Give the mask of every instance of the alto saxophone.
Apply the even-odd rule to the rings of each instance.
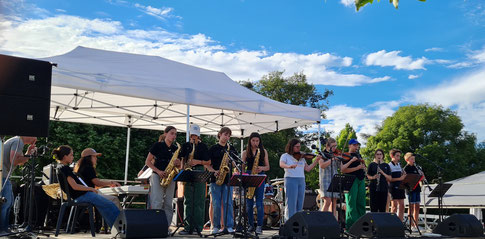
[[[257,171],[259,162],[260,154],[260,149],[258,148],[253,164],[252,171],[251,170],[251,175],[254,175],[258,173]],[[250,187],[248,188],[247,197],[249,199],[253,199],[254,195],[254,194],[256,187]]]
[[[184,170],[192,170],[191,166],[190,165],[191,161],[194,159],[195,151],[195,146],[196,146],[194,142],[192,145],[192,150],[188,157],[188,158],[185,163],[184,166]]]
[[[166,174],[167,172],[167,176],[166,178],[162,178],[160,181],[161,186],[167,188],[175,176],[179,173],[179,170],[176,166],[175,168],[174,162],[178,157],[181,147],[179,143],[177,141],[176,143],[178,148],[177,149],[174,153],[170,161],[165,170]]]
[[[216,184],[220,186],[221,185],[224,183],[225,178],[227,174],[230,170],[228,166],[230,145],[229,146],[229,142],[227,145],[227,150],[223,156],[219,170],[219,173],[217,177],[216,178]]]

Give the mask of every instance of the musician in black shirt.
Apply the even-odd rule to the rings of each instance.
[[[420,197],[421,187],[418,182],[418,184],[416,185],[409,185],[413,188],[410,188],[408,192],[409,208],[408,215],[412,215],[412,216],[414,220],[411,221],[411,226],[417,228],[418,226],[415,222],[419,221],[420,201]],[[423,180],[424,176],[424,175],[422,171],[418,169],[417,165],[415,163],[415,157],[413,153],[409,152],[407,153],[406,153],[404,157],[407,164],[404,168],[404,171],[408,174],[416,174],[421,175]]]
[[[180,235],[188,235],[193,233],[196,228],[201,233],[202,232],[205,216],[205,207],[205,203],[206,183],[204,182],[195,183],[189,182],[184,183],[184,220],[186,224],[184,230],[179,232]],[[200,140],[200,129],[198,125],[192,124],[189,129],[190,137],[190,141],[183,144],[180,155],[183,157],[183,169],[204,170],[204,165],[208,165],[209,161],[208,150],[207,146]],[[191,154],[193,155],[191,160]]]
[[[360,155],[358,151],[360,147],[360,143],[355,139],[349,139],[349,150],[348,154],[353,158],[343,161],[342,160],[341,169],[342,173],[355,175],[356,177],[354,182],[349,192],[345,194],[346,203],[347,207],[346,212],[346,228],[349,229],[359,218],[365,214],[366,198],[365,175],[365,163],[362,162]]]
[[[391,206],[391,212],[397,214],[401,221],[403,221],[404,211],[404,202],[405,194],[404,189],[400,188],[401,181],[406,177],[406,173],[401,169],[400,161],[401,151],[397,149],[391,149],[390,152],[391,161],[389,165],[391,169],[391,175],[392,177],[390,182]]]
[[[87,185],[87,186],[95,188],[110,187],[117,187],[122,186],[118,182],[114,181],[110,181],[100,180],[97,175],[96,168],[98,157],[102,155],[101,153],[97,153],[93,148],[87,148],[82,151],[81,156],[74,168],[74,172],[80,176]],[[114,203],[121,211],[121,205],[118,197],[114,195],[105,195],[101,194],[101,195]]]
[[[384,151],[381,149],[377,149],[375,152],[374,161],[369,164],[367,174],[367,179],[371,180],[369,185],[370,205],[371,212],[386,212],[386,208],[388,195],[388,183],[391,179],[391,170],[388,164],[384,162]]]
[[[209,149],[209,154],[210,164],[205,167],[210,171],[214,173],[214,175],[211,179],[210,189],[213,212],[213,219],[212,224],[213,226],[212,233],[217,233],[221,227],[221,216],[228,233],[234,233],[233,225],[234,227],[233,212],[233,201],[232,199],[233,191],[232,187],[228,185],[230,172],[224,178],[222,185],[218,185],[215,183],[220,172],[220,167],[225,153],[229,152],[237,155],[235,148],[229,145],[229,140],[231,136],[232,132],[228,127],[223,127],[218,133],[218,143]],[[224,213],[221,213],[221,204],[225,208],[223,209]],[[232,163],[230,159],[227,164],[228,166]]]
[[[153,173],[150,177],[150,192],[149,196],[151,209],[163,209],[167,218],[168,225],[171,225],[173,214],[173,199],[175,188],[175,181],[171,181],[167,187],[162,187],[160,184],[162,179],[167,177],[169,175],[165,171],[168,165],[177,149],[176,142],[176,137],[177,131],[175,127],[171,126],[167,126],[164,130],[164,134],[159,137],[159,141],[152,145],[146,159],[145,164],[152,169]],[[179,159],[174,159],[174,167],[180,167],[181,163]]]
[[[59,183],[61,188],[65,193],[69,193],[72,198],[77,202],[85,202],[92,203],[100,213],[110,227],[113,225],[120,211],[113,202],[112,202],[98,194],[98,191],[94,188],[88,186],[74,174],[72,170],[69,166],[73,161],[73,152],[71,146],[63,145],[56,148],[53,152],[53,156],[60,164],[60,168],[58,169]],[[68,188],[68,192],[66,192],[66,185]]]

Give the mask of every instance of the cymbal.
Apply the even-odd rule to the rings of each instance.
[[[270,182],[283,181],[284,181],[284,178],[274,178],[276,179],[271,179]]]

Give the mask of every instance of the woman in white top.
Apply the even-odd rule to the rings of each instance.
[[[284,180],[285,190],[285,202],[286,206],[285,211],[285,220],[287,220],[297,212],[302,211],[305,193],[305,178],[304,171],[309,172],[316,166],[321,157],[319,155],[309,166],[305,160],[306,156],[300,152],[300,146],[301,148],[300,140],[296,139],[291,139],[286,146],[285,151],[286,153],[280,157],[280,167],[285,170]]]

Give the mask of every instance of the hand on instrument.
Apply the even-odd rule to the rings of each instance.
[[[353,157],[350,161],[351,162],[357,161],[359,159],[357,157]]]
[[[218,176],[220,172],[221,171],[217,170],[214,172],[214,176],[217,177],[218,177]]]
[[[165,178],[167,175],[165,171],[160,171],[160,170],[156,173],[158,174],[160,178]]]
[[[27,150],[27,154],[29,155],[33,155],[37,152],[37,148],[35,144],[35,142],[30,145],[29,146]]]
[[[296,164],[292,164],[294,165],[289,165],[289,168],[292,169],[296,168],[298,165]]]

